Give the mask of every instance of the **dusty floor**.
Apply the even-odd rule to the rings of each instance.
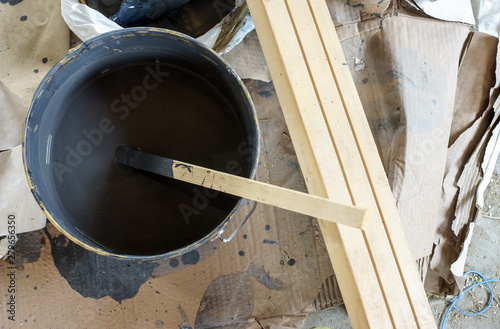
[[[500,277],[500,162],[498,160],[495,171],[485,195],[485,205],[482,218],[476,224],[466,260],[465,271],[474,270],[483,274],[486,279],[496,279]],[[490,308],[481,315],[470,317],[460,314],[457,310],[452,310],[449,315],[444,328],[463,329],[489,329],[500,328],[500,282],[493,282],[491,286],[494,292],[494,298]],[[303,325],[302,329],[309,329],[317,327],[325,327],[333,329],[346,329],[351,327],[344,305],[340,305],[322,311],[310,313]],[[463,299],[457,302],[456,306],[467,312],[478,312],[488,303],[489,295],[486,286],[479,286],[464,295]],[[430,305],[439,327],[452,297],[446,299],[430,297]],[[467,282],[467,286],[476,282],[476,278],[472,278]]]

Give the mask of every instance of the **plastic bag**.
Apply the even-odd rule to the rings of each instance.
[[[136,24],[153,20],[158,18],[180,7],[191,0],[124,0],[121,5],[118,11],[111,19],[121,26],[130,26]]]
[[[63,18],[69,27],[80,39],[84,41],[97,35],[115,30],[122,29],[122,27],[99,12],[84,4],[80,4],[78,0],[61,0],[61,9]],[[229,44],[221,53],[225,53],[241,42],[246,35],[254,29],[253,23],[249,15],[247,16],[243,24]],[[210,30],[196,39],[202,42],[209,47],[213,47],[219,35],[222,26],[228,15]],[[236,8],[239,8],[244,2],[244,0],[236,0]]]

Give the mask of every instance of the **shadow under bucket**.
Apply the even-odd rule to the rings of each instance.
[[[248,92],[235,72],[217,54],[194,39],[168,30],[141,28],[133,28],[108,33],[87,41],[67,55],[48,72],[35,93],[28,115],[25,132],[24,149],[25,168],[33,194],[50,221],[76,243],[103,255],[143,259],[167,258],[186,253],[221,235],[232,219],[242,200],[236,197],[148,173],[138,172],[115,163],[114,156],[117,145],[124,145],[147,152],[250,178],[254,178],[259,154],[259,131],[255,111]]]

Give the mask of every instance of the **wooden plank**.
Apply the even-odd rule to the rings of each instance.
[[[367,228],[371,211],[357,207],[337,203],[325,198],[276,186],[234,175],[179,161],[159,156],[122,146],[118,146],[115,158],[117,163],[171,178],[255,201],[329,221],[363,229]]]
[[[380,212],[382,221],[397,264],[414,317],[419,328],[432,328],[436,327],[435,321],[422,285],[416,264],[406,239],[402,238],[406,236],[382,163],[372,134],[362,133],[370,131],[370,127],[365,115],[363,108],[348,66],[344,65],[345,59],[341,45],[336,33],[332,33],[335,29],[332,19],[323,1],[309,0],[309,4],[312,12],[325,50],[326,50],[332,74],[335,78],[338,89],[342,91],[342,98],[344,109],[348,109],[346,113],[350,120],[351,128],[354,133],[367,175]]]
[[[353,82],[324,0],[247,0],[294,144],[309,192],[341,201],[372,208],[378,212],[365,235],[341,225],[319,222],[352,324],[354,328],[434,328],[435,324],[417,272],[415,263],[410,254],[389,186]]]
[[[341,98],[341,90],[337,88],[335,78],[331,72],[327,55],[318,34],[316,23],[306,1],[300,0],[287,0],[287,6],[292,18],[305,60],[308,64],[308,68],[322,112],[330,131],[331,139],[337,153],[337,160],[341,165],[353,204],[376,210],[377,204],[364,168],[363,160],[359,152],[355,137],[353,132]],[[379,211],[377,211],[373,225],[364,233],[366,243],[372,257],[372,261],[380,285],[388,306],[389,313],[394,322],[409,328],[416,327],[411,316],[412,312],[409,304],[400,300],[406,296],[400,294],[404,287],[394,257],[387,257],[392,251],[388,240],[379,238],[386,235]]]
[[[313,113],[309,117],[307,111],[308,107],[320,107],[317,99],[308,100],[301,97],[315,94],[314,89],[298,41],[295,37],[292,23],[287,11],[283,9],[283,2],[264,2],[260,0],[248,0],[247,2],[262,46],[294,145],[308,189],[309,193],[331,198],[343,202],[350,202],[349,192],[345,182],[339,182],[338,178],[343,176],[342,170],[335,157],[335,150],[330,140],[328,129],[322,116]],[[390,328],[392,325],[380,286],[376,284],[378,280],[363,236],[359,231],[343,226],[319,221],[327,249],[338,280],[353,328]],[[319,132],[320,136],[308,135],[305,128],[312,123],[312,130]],[[291,38],[274,37],[281,31]],[[269,17],[271,13],[273,18],[273,25]],[[266,7],[273,5],[278,8]],[[315,157],[320,157],[319,162]]]

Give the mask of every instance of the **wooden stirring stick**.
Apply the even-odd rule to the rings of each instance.
[[[357,228],[366,229],[368,225],[371,215],[369,210],[349,205],[336,203],[328,199],[288,189],[226,173],[151,154],[123,146],[119,146],[116,151],[115,161],[119,164],[186,182],[266,204],[325,220],[347,225]]]

